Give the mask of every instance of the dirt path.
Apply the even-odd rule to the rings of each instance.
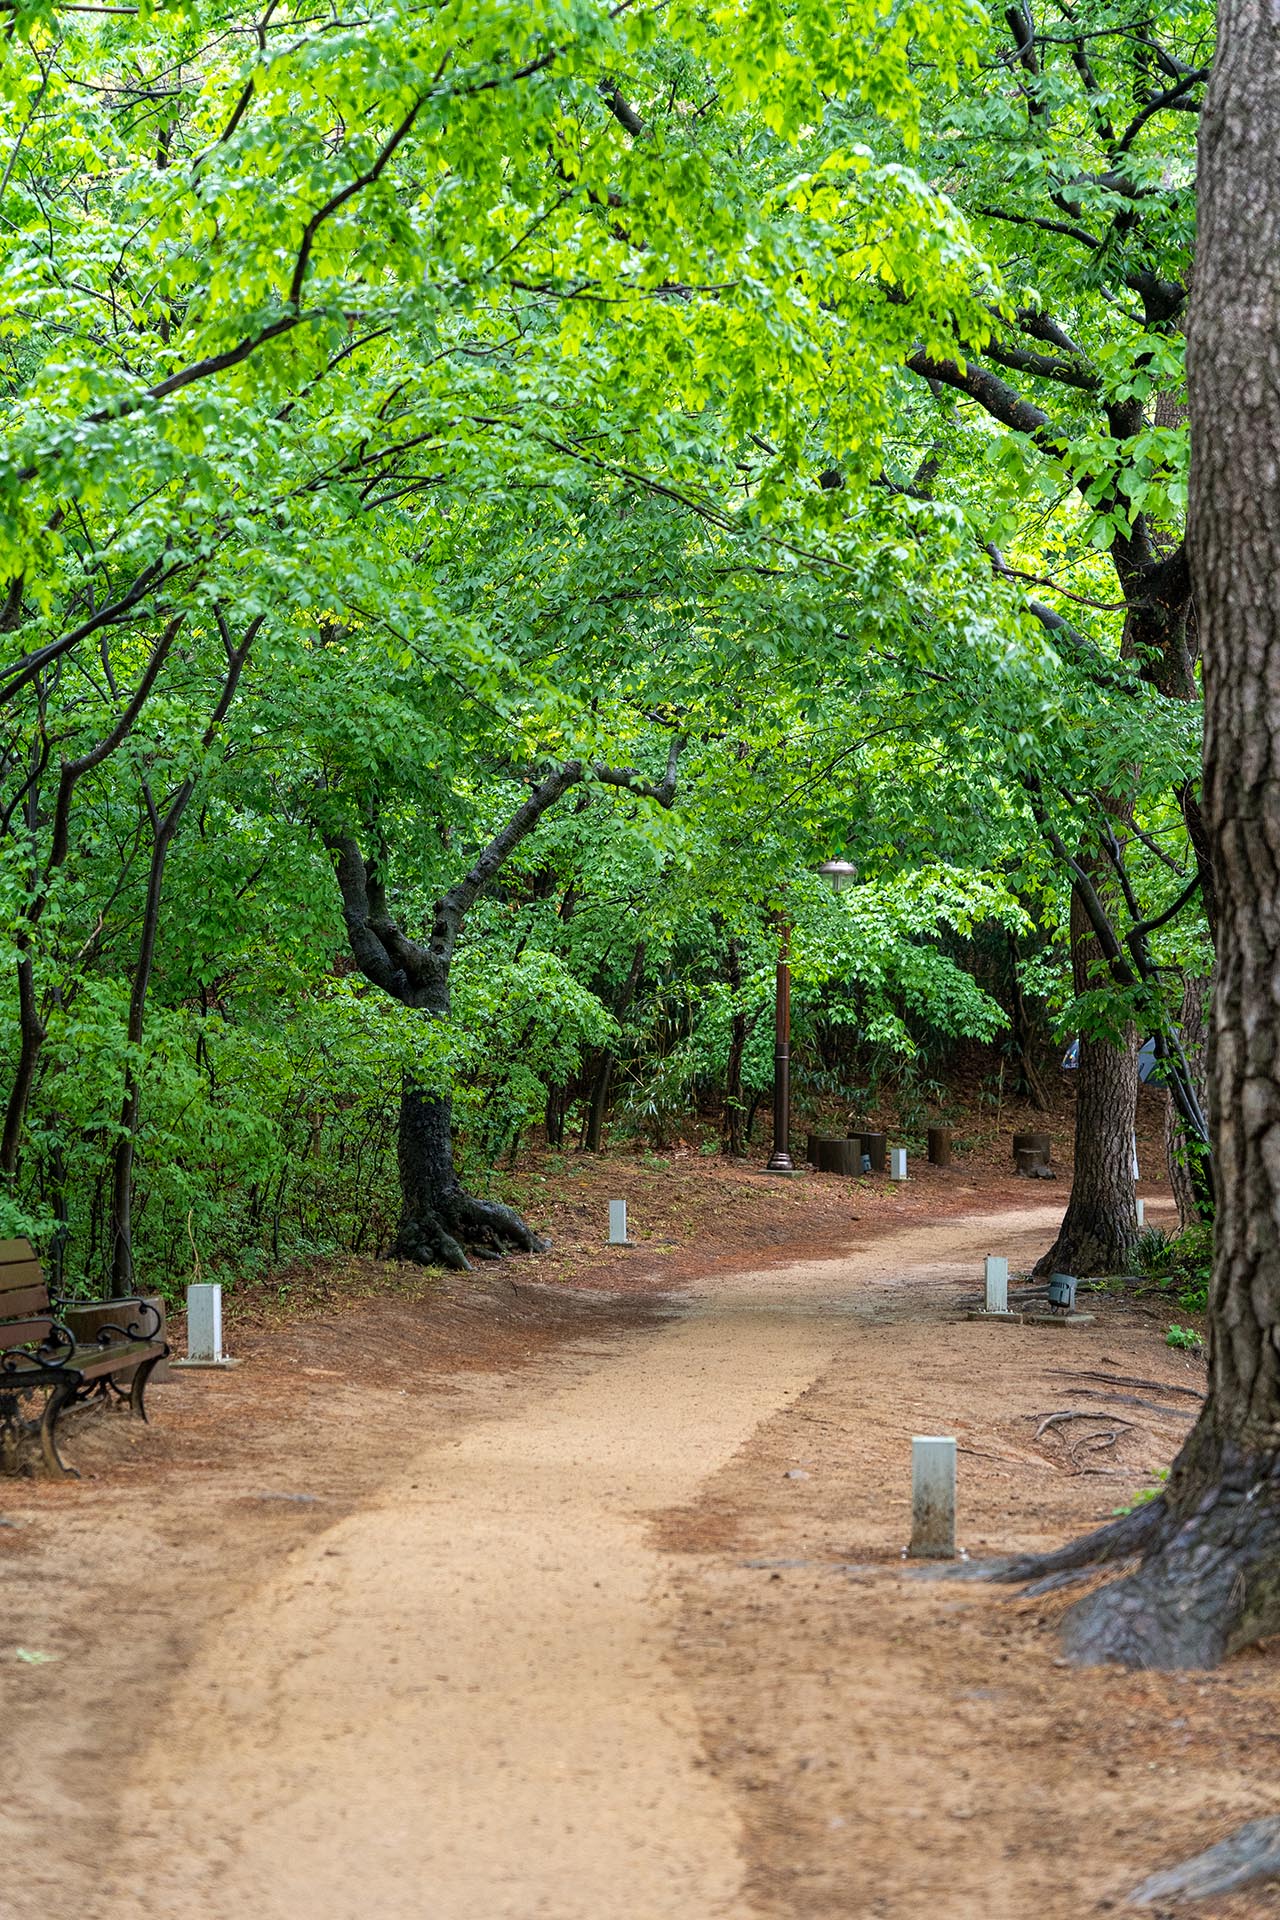
[[[946,1223],[897,1235],[867,1255],[721,1280],[672,1325],[629,1333],[613,1348],[574,1356],[571,1379],[532,1381],[452,1443],[431,1445],[376,1501],[309,1544],[200,1652],[127,1786],[123,1813],[135,1850],[99,1911],[114,1920],[157,1914],[223,1920],[251,1911],[265,1920],[421,1917],[428,1888],[431,1920],[740,1920],[747,1912],[736,1800],[705,1764],[695,1711],[668,1666],[676,1612],[666,1557],[650,1542],[650,1516],[690,1502],[762,1424],[813,1385],[870,1310],[874,1286],[921,1282],[930,1257],[974,1258],[991,1229]]]

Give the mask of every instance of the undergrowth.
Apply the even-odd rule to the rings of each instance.
[[[1170,1238],[1157,1229],[1149,1229],[1139,1240],[1135,1253],[1136,1266],[1164,1290],[1175,1296],[1178,1306],[1188,1312],[1206,1311],[1213,1256],[1213,1229],[1210,1223],[1202,1222]]]

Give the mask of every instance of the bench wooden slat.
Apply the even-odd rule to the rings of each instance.
[[[77,1348],[67,1363],[67,1369],[89,1379],[117,1371],[163,1351],[165,1342],[158,1338],[124,1343],[106,1348],[95,1346]]]
[[[165,1341],[158,1339],[123,1342],[107,1348],[94,1345],[77,1348],[63,1365],[51,1368],[41,1368],[33,1357],[29,1367],[12,1372],[0,1373],[0,1389],[5,1385],[56,1385],[60,1374],[90,1380],[120,1371],[165,1351]]]
[[[28,1260],[0,1267],[0,1310],[3,1310],[4,1296],[9,1292],[44,1285],[44,1275],[39,1261]]]
[[[41,1318],[12,1323],[0,1322],[0,1350],[7,1350],[41,1341],[47,1336],[53,1323],[51,1314]]]
[[[36,1260],[37,1256],[30,1243],[23,1239],[14,1239],[10,1240],[0,1240],[0,1266],[11,1263]]]
[[[6,1321],[49,1312],[50,1304],[47,1289],[42,1286],[32,1286],[23,1291],[5,1294],[0,1292],[0,1327]]]

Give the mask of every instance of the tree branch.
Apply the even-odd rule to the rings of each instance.
[[[394,131],[384,143],[372,165],[335,194],[312,215],[304,229],[291,281],[288,299],[291,306],[297,309],[308,269],[314,239],[321,226],[350,199],[377,181],[398,148],[408,136],[423,105],[423,98],[419,97]]]
[[[1100,377],[1084,359],[1056,358],[1016,347],[993,339],[985,349],[988,357],[1008,368],[1093,393],[1100,391]]]
[[[628,134],[637,140],[646,137],[647,130],[642,120],[621,94],[615,81],[606,79],[601,81],[599,89],[601,97],[611,113]]]
[[[1212,69],[1206,66],[1185,73],[1171,86],[1149,100],[1132,121],[1118,143],[1117,152],[1127,152],[1140,131],[1152,117],[1162,111],[1171,109],[1199,112],[1199,104],[1190,102],[1185,96],[1195,87],[1208,81]]]
[[[75,785],[83,775],[102,763],[123,742],[135,723],[183,623],[185,615],[179,614],[165,628],[152,651],[134,694],[115,725],[94,748],[77,758],[62,763],[55,806],[51,848],[46,865],[46,881],[65,859],[69,838],[70,805]]]
[[[1103,241],[1080,226],[1055,220],[1048,217],[1008,212],[991,206],[984,206],[977,209],[980,216],[1011,224],[1030,226],[1076,239],[1082,244],[1094,250],[1102,249]]]
[[[934,359],[920,348],[906,358],[906,367],[926,379],[952,388],[967,395],[1003,424],[1034,439],[1048,451],[1061,451],[1064,443],[1059,435],[1045,435],[1051,423],[1047,412],[1034,403],[1026,400],[1010,385],[976,363]]]

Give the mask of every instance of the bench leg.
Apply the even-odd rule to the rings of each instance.
[[[76,1385],[75,1381],[64,1381],[55,1386],[47,1397],[40,1425],[41,1448],[46,1463],[52,1473],[61,1477],[80,1477],[76,1469],[67,1465],[60,1456],[56,1442],[56,1429],[58,1418],[65,1407],[75,1395]]]
[[[145,1408],[145,1390],[151,1374],[164,1356],[158,1355],[139,1364],[135,1370],[130,1390],[129,1398],[131,1411],[134,1417],[146,1422],[148,1418]]]
[[[21,1470],[21,1447],[24,1425],[21,1414],[21,1404],[17,1394],[0,1394],[0,1473],[16,1476]]]

